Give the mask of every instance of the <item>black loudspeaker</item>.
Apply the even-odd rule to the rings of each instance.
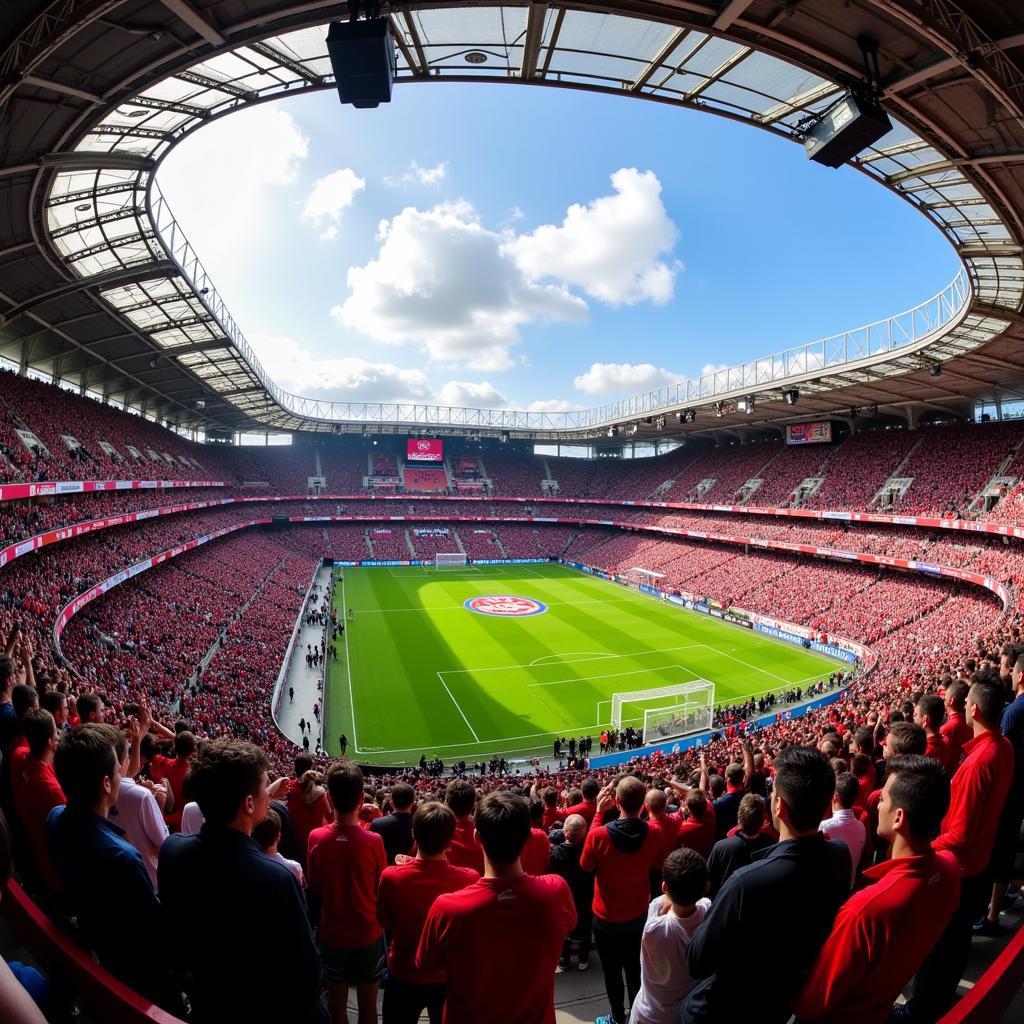
[[[872,99],[850,93],[827,110],[808,131],[804,142],[806,154],[811,160],[833,168],[837,168],[880,139],[891,130],[891,123],[885,111]]]
[[[341,102],[360,108],[373,108],[391,101],[393,80],[397,69],[396,49],[389,22],[385,17],[359,21],[335,22],[330,24],[327,37],[327,47]]]

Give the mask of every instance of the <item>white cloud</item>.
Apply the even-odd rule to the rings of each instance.
[[[710,375],[727,369],[733,364],[726,363],[718,364],[710,363],[706,363],[701,369],[698,376]]]
[[[477,408],[505,408],[508,404],[505,396],[489,382],[469,382],[450,380],[441,388],[438,399],[440,405]]]
[[[216,122],[216,127],[203,127],[182,145],[173,148],[159,171],[159,184],[177,218],[208,268],[221,280],[239,263],[238,253],[257,249],[266,241],[267,226],[282,203],[274,194],[280,187],[293,183],[308,152],[308,140],[290,114],[278,107],[259,105],[238,111]]]
[[[427,377],[421,370],[402,368],[390,363],[375,363],[356,357],[319,358],[293,338],[255,333],[248,337],[260,360],[272,379],[286,390],[308,398],[346,402],[432,401],[433,393]]]
[[[392,219],[381,222],[378,235],[381,245],[376,257],[360,267],[350,267],[347,274],[350,296],[330,311],[339,323],[386,344],[417,344],[433,361],[488,371],[507,369],[513,363],[510,349],[518,342],[521,326],[538,321],[585,321],[587,304],[560,284],[540,284],[527,278],[506,251],[507,237],[482,226],[472,206],[464,200],[439,204],[426,212],[408,206]]]
[[[609,394],[621,392],[638,392],[651,390],[683,380],[684,375],[672,371],[649,363],[639,364],[630,364],[594,363],[586,372],[575,377],[574,384],[577,389],[588,394]]]
[[[526,411],[531,412],[548,412],[553,413],[557,412],[578,411],[585,407],[580,404],[557,399],[549,399],[547,400],[535,400],[526,407]]]
[[[302,216],[322,231],[320,238],[324,240],[331,240],[337,236],[337,229],[345,209],[351,206],[356,194],[365,189],[366,182],[350,168],[343,168],[316,180],[305,204]]]
[[[665,262],[679,235],[661,200],[661,184],[654,172],[623,167],[610,176],[614,194],[570,206],[560,226],[545,225],[510,242],[509,250],[524,273],[533,280],[549,277],[582,288],[588,295],[612,305],[632,305],[648,299],[661,305],[672,298],[676,274],[682,265],[677,261]]]
[[[435,186],[440,184],[446,176],[447,166],[445,162],[440,162],[429,168],[421,167],[416,160],[412,160],[408,169],[400,176],[385,176],[383,182],[390,187],[397,187],[415,184],[430,186]]]

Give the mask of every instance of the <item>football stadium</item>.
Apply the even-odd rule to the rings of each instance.
[[[344,1024],[730,1024],[734,1021],[982,1024],[1024,1020],[1024,596],[1024,132],[1024,5],[1010,0],[713,0],[601,4],[272,0],[6,0],[0,13],[0,1014],[2,1024]]]

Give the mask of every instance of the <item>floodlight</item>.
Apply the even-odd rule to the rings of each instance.
[[[799,389],[792,388],[783,392],[783,397],[787,405],[794,405],[798,402],[800,395]]]

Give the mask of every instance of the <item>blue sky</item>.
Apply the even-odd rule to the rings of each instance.
[[[528,408],[583,407],[811,340],[900,311],[934,294],[956,274],[956,258],[936,230],[909,206],[852,169],[829,170],[807,162],[800,147],[744,125],[652,103],[544,88],[440,83],[397,88],[392,105],[364,111],[340,107],[334,92],[294,97],[229,116],[200,130],[167,158],[157,181],[243,330],[279,383],[304,395],[358,401],[407,399]]]

